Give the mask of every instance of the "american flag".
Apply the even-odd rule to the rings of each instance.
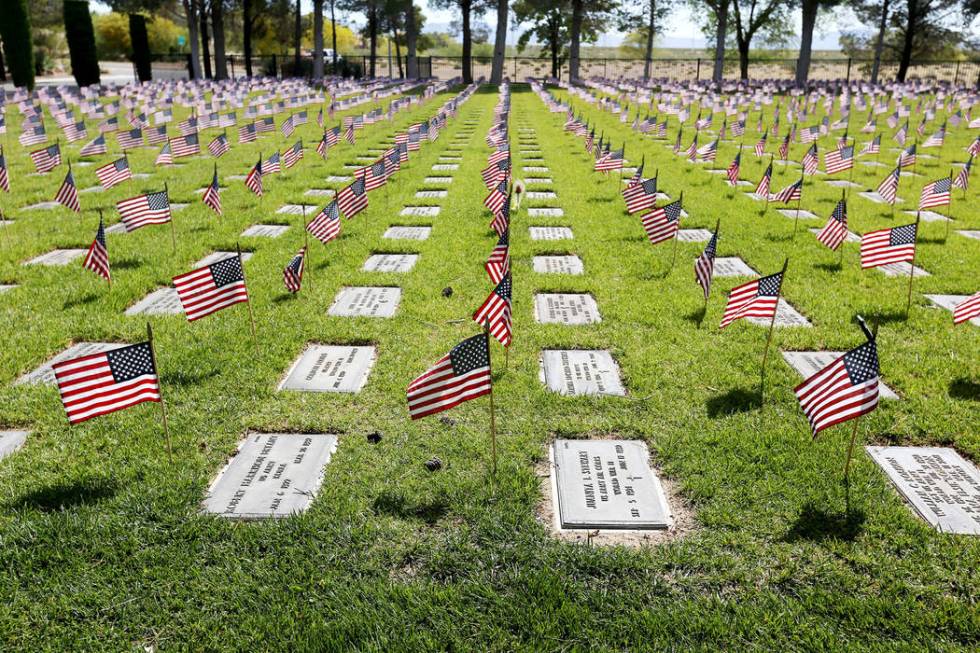
[[[790,140],[790,135],[791,134],[787,133],[783,140],[778,149],[778,155],[780,159],[785,161],[788,157]]]
[[[197,134],[200,128],[198,123],[198,119],[194,116],[191,116],[177,124],[181,135],[185,135]]]
[[[912,261],[915,255],[917,228],[917,222],[912,224],[870,232],[862,236],[860,250],[862,268],[870,268],[897,262]]]
[[[138,128],[126,131],[117,131],[116,133],[118,142],[123,151],[143,146],[143,141],[142,130]]]
[[[485,264],[485,268],[492,283],[497,284],[510,272],[509,245],[509,229],[505,229],[499,238],[497,243]]]
[[[159,166],[162,165],[171,165],[173,161],[170,144],[168,141],[161,149],[155,161],[155,165]]]
[[[720,328],[724,328],[736,320],[748,317],[771,318],[776,312],[784,273],[781,272],[754,280],[736,287],[730,292],[727,305],[720,324]]]
[[[731,128],[731,132],[733,137],[739,137],[743,135],[745,131],[746,127],[746,120],[742,119],[734,123]]]
[[[257,196],[261,197],[263,194],[263,186],[262,179],[263,173],[261,155],[258,161],[249,172],[246,177],[245,182],[246,187]]]
[[[624,151],[621,147],[621,149],[606,154],[596,161],[594,167],[595,171],[600,171],[607,172],[611,170],[621,169],[623,166]]]
[[[889,204],[894,205],[897,199],[897,192],[900,176],[900,168],[896,167],[890,174],[881,181],[877,189],[877,194]]]
[[[338,192],[336,199],[339,209],[344,216],[349,219],[353,217],[368,206],[369,201],[364,179],[356,179],[356,180]]]
[[[741,151],[738,151],[726,171],[727,177],[731,186],[735,186],[738,184],[740,171],[740,165]]]
[[[916,144],[914,143],[900,153],[897,164],[899,168],[911,166],[915,165],[916,161]]]
[[[69,143],[70,142],[75,142],[83,139],[87,137],[87,131],[84,122],[73,122],[64,128],[64,132]]]
[[[980,317],[980,291],[956,304],[953,309],[953,318],[954,326],[975,318]]]
[[[385,186],[387,179],[384,160],[380,159],[370,166],[365,166],[355,171],[355,177],[359,179],[363,180],[366,190],[371,191]]]
[[[320,241],[325,244],[337,237],[341,229],[341,223],[338,203],[334,200],[325,206],[306,227],[307,231]]]
[[[973,142],[967,149],[968,155],[975,156],[980,154],[980,136],[977,136]],[[980,118],[977,119],[980,121]]]
[[[894,140],[901,146],[906,142],[909,125],[907,121],[899,130],[894,136]]]
[[[952,180],[951,175],[926,184],[921,191],[919,205],[919,210],[935,207],[949,205],[951,196]]]
[[[705,300],[707,300],[710,294],[710,290],[713,277],[714,264],[717,248],[718,230],[716,229],[701,255],[696,259],[694,267],[696,282],[703,288]]]
[[[482,170],[481,175],[487,188],[490,189],[496,184],[503,180],[506,180],[509,174],[510,166],[510,162],[509,158],[502,159]]]
[[[288,169],[292,167],[300,160],[304,157],[304,150],[302,140],[298,141],[291,147],[286,150],[283,155],[283,162],[286,168]]]
[[[860,153],[860,155],[869,154],[878,154],[880,151],[881,134],[877,134],[872,140],[866,143],[864,147]]]
[[[306,248],[304,245],[285,267],[283,271],[283,277],[286,290],[292,293],[296,293],[300,290],[305,266],[305,260]]]
[[[770,162],[755,190],[755,195],[761,198],[768,198],[771,184],[772,170],[772,160]]]
[[[838,202],[830,217],[825,225],[818,233],[816,237],[822,243],[833,250],[837,250],[845,240],[848,234],[847,227],[847,215],[846,200],[842,198]]]
[[[825,169],[827,174],[833,174],[852,169],[854,162],[854,145],[850,145],[828,152],[825,157]]]
[[[117,208],[127,232],[149,225],[166,223],[172,219],[168,194],[165,190],[142,195],[117,202]]]
[[[88,269],[103,277],[107,280],[111,279],[109,261],[103,220],[100,215],[100,221],[96,236],[91,245],[83,262],[83,268]]]
[[[77,424],[98,416],[107,414],[146,402],[157,402],[161,400],[159,382],[150,343],[145,342],[60,362],[53,365],[53,370],[62,401],[70,424]]]
[[[356,138],[354,130],[355,129],[352,121],[348,122],[347,123],[345,118],[346,125],[345,126],[344,137],[346,141],[352,145],[356,144]]]
[[[803,178],[801,176],[801,179],[786,187],[776,194],[772,196],[771,200],[778,203],[787,203],[801,199],[802,195]]]
[[[0,146],[0,189],[6,192],[10,192],[9,177],[5,158],[2,146]]]
[[[325,132],[317,144],[316,148],[316,152],[321,158],[325,158],[329,146],[326,139],[326,133]]]
[[[704,162],[712,162],[716,159],[718,144],[718,138],[698,148],[697,155],[700,160]]]
[[[337,126],[324,132],[324,140],[328,148],[335,145],[339,142],[340,132],[340,128],[341,127]]]
[[[804,173],[810,175],[814,175],[818,171],[819,161],[817,147],[816,143],[812,143],[811,146],[804,155],[802,159],[802,165]]]
[[[969,182],[973,161],[973,154],[959,172],[953,182],[953,186],[961,189],[965,191],[968,189]]]
[[[626,210],[630,214],[653,207],[657,198],[657,176],[623,188],[622,194],[626,205]]]
[[[146,130],[145,131],[146,140],[148,145],[155,146],[168,141],[167,130],[165,125],[162,126]]]
[[[814,142],[820,138],[821,134],[821,130],[820,125],[811,125],[801,130],[800,135],[801,142],[806,143]]]
[[[64,180],[55,197],[55,201],[80,214],[81,210],[78,192],[73,177],[70,167]]]
[[[45,142],[47,139],[46,131],[43,125],[37,126],[24,129],[18,140],[21,145],[26,146],[39,144]]]
[[[290,118],[285,119],[280,128],[282,135],[287,138],[293,133],[295,129],[295,125],[293,121],[293,116],[288,117]]]
[[[59,144],[56,143],[52,145],[30,153],[30,156],[35,166],[37,172],[41,174],[46,174],[61,164],[61,153]]]
[[[219,158],[230,150],[230,145],[228,140],[226,134],[220,134],[208,144],[208,149],[211,155],[216,158]]]
[[[641,218],[642,225],[651,244],[657,244],[675,237],[679,227],[682,208],[682,197],[662,207],[656,208]]]
[[[814,437],[824,429],[869,413],[877,407],[879,395],[879,363],[875,340],[869,340],[863,344],[849,351],[798,385],[794,390],[803,411],[807,417]]]
[[[132,179],[132,175],[127,158],[124,156],[120,158],[96,169],[96,175],[104,189],[108,189],[126,180]]]
[[[263,175],[267,174],[280,173],[282,168],[279,151],[277,149],[262,165],[262,173]]]
[[[508,271],[497,284],[485,301],[476,311],[473,316],[473,320],[481,325],[487,326],[490,334],[506,347],[511,343],[512,337],[511,306],[512,282],[511,275]]]
[[[633,186],[640,183],[643,179],[643,172],[645,164],[645,154],[639,166],[635,170],[631,178],[627,181],[628,187]]]
[[[944,122],[939,130],[926,139],[927,140],[923,142],[922,147],[942,147],[944,143],[946,134],[946,126]]]
[[[447,410],[467,401],[489,394],[492,390],[491,372],[488,333],[482,333],[461,342],[423,374],[411,382],[407,389],[408,408],[412,419],[417,419]]]
[[[238,137],[239,143],[243,143],[254,142],[257,137],[257,131],[255,123],[251,122],[238,128]]]
[[[494,215],[500,211],[507,199],[507,180],[505,179],[499,182],[490,192],[485,199],[483,203]]]
[[[694,136],[690,145],[685,152],[686,158],[692,162],[696,161],[696,157],[698,142],[698,133],[696,132]]]
[[[322,128],[324,124],[324,116],[323,109],[321,106],[316,117],[316,121],[318,126]]]
[[[249,301],[242,263],[238,254],[204,267],[174,277],[173,281],[188,320],[193,321],[238,303]]]
[[[256,132],[260,133],[264,133],[271,132],[275,130],[274,118],[270,117],[267,117],[260,120],[255,123]]]
[[[508,196],[501,209],[495,213],[490,225],[499,236],[501,236],[509,229],[510,213],[510,197]]]
[[[91,156],[105,154],[108,150],[106,140],[103,134],[101,134],[82,147],[79,153],[80,156]]]
[[[204,192],[202,198],[203,203],[212,209],[217,215],[222,215],[222,210],[220,196],[220,187],[216,167],[215,167],[212,180]]]
[[[171,150],[173,158],[177,158],[200,154],[199,136],[195,133],[176,138],[170,139]]]

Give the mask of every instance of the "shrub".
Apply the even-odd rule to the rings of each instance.
[[[0,13],[0,36],[3,40],[5,58],[15,86],[27,88],[33,90],[35,82],[35,73],[34,52],[32,42],[30,20],[25,0],[5,0],[3,9]]]

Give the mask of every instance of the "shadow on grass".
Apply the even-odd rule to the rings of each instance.
[[[707,309],[706,305],[684,316],[684,320],[694,323],[700,327],[704,320],[706,315]]]
[[[288,301],[295,299],[297,295],[293,293],[285,292],[286,293],[281,293],[273,298],[272,301],[275,303],[280,303]]]
[[[212,369],[193,372],[182,370],[167,373],[162,375],[162,379],[165,385],[171,385],[188,386],[195,385],[219,375],[220,371],[213,367]]]
[[[875,313],[874,311],[870,311],[861,314],[868,316],[867,320],[869,324],[873,324],[876,322],[880,324],[899,323],[908,321],[908,314],[903,310],[899,311],[890,311],[879,313]]]
[[[141,261],[138,259],[122,259],[124,260],[112,261],[111,266],[113,270],[126,269],[135,269],[141,267]]]
[[[79,306],[86,305],[99,299],[100,295],[96,293],[90,293],[82,296],[70,298],[63,303],[63,310],[67,310]]]
[[[951,398],[976,402],[980,400],[980,384],[971,380],[963,378],[952,380],[949,387],[949,395]]]
[[[835,262],[836,263],[820,263],[814,264],[814,267],[818,269],[830,272],[839,272],[843,270],[843,265],[839,263]]]
[[[100,477],[95,477],[60,483],[47,487],[33,490],[10,501],[8,506],[13,509],[33,509],[45,512],[54,512],[61,511],[78,506],[95,504],[114,495],[118,488],[116,482],[112,479]]]
[[[794,238],[792,234],[776,235],[778,234],[766,234],[766,239],[773,242],[785,242],[793,240]]]
[[[706,406],[709,417],[713,418],[726,416],[762,408],[761,396],[758,389],[735,388],[721,395],[714,396],[707,401]]]
[[[431,525],[435,524],[448,513],[448,502],[443,498],[420,502],[409,502],[401,493],[385,491],[375,498],[372,508],[376,514],[382,514],[402,519],[420,519]]]
[[[805,540],[818,542],[830,539],[849,541],[853,540],[862,532],[865,519],[865,514],[863,510],[852,510],[845,513],[831,512],[808,501],[803,507],[800,514],[782,540],[789,542]]]

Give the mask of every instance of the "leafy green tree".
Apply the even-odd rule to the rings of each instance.
[[[672,0],[626,0],[620,7],[617,13],[619,27],[624,31],[631,34],[635,34],[642,39],[644,52],[644,80],[650,80],[654,41],[657,25],[663,22],[668,16],[672,10]]]
[[[430,6],[446,9],[455,9],[459,15],[462,39],[462,74],[463,82],[467,84],[473,82],[472,71],[472,63],[473,29],[472,20],[474,15],[479,16],[489,9],[494,6],[491,0],[430,0]]]
[[[615,0],[571,0],[571,6],[569,64],[569,76],[571,81],[577,80],[579,76],[580,47],[582,41],[589,42],[595,42],[620,2]]]
[[[544,57],[550,54],[551,62],[551,76],[557,78],[560,74],[560,69],[567,56],[567,50],[565,46],[569,41],[570,36],[571,8],[567,0],[517,0],[513,6],[516,24],[530,26],[518,38],[517,51],[523,53],[532,38],[545,45],[540,56]]]
[[[72,73],[79,87],[100,83],[100,73],[93,24],[87,0],[65,0],[63,5],[65,32],[69,50]]]
[[[26,0],[5,0],[3,9],[0,13],[0,38],[2,38],[5,57],[15,87],[25,87],[32,91],[35,83],[35,74],[34,53],[32,45],[32,30]]]
[[[791,31],[789,24],[792,7],[790,0],[732,0],[735,22],[735,34],[739,57],[740,77],[744,80],[748,80],[748,63],[751,44],[756,36],[761,36],[770,43],[784,42]]]
[[[503,79],[503,71],[505,59],[506,49],[507,25],[509,4],[508,0],[497,0],[497,22],[493,54],[492,67],[490,82],[492,84],[500,84]]]

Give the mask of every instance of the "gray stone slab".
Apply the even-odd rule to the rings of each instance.
[[[260,237],[277,238],[285,233],[289,229],[289,225],[257,224],[251,226],[242,232],[241,236],[254,237]]]
[[[796,219],[797,215],[801,219],[816,219],[818,216],[808,210],[784,209],[777,209],[778,213],[790,219]]]
[[[562,240],[574,238],[571,228],[567,227],[531,226],[529,228],[530,240]]]
[[[166,287],[168,288],[160,288],[152,292],[135,304],[129,307],[125,312],[126,315],[149,314],[178,314],[183,313],[183,308],[175,288]]]
[[[317,207],[316,205],[294,204],[285,204],[276,211],[277,214],[302,215],[305,209],[306,215],[316,211]]]
[[[560,529],[588,529],[645,530],[670,528],[672,516],[659,480],[649,465],[649,454],[644,442],[624,440],[568,440],[558,439],[553,444],[551,453],[554,466],[553,486],[556,497],[556,519]]]
[[[862,185],[846,180],[826,180],[825,183],[831,186],[845,188],[852,188],[859,187]]]
[[[525,194],[527,200],[533,200],[556,199],[558,195],[554,192],[550,191],[527,191]]]
[[[934,211],[926,210],[920,211],[904,211],[902,212],[911,216],[915,216],[918,214],[923,222],[946,222],[950,220],[946,216]]]
[[[16,451],[24,444],[30,431],[22,430],[4,430],[0,432],[0,460]]]
[[[873,460],[881,467],[903,497],[908,501],[919,516],[940,532],[974,535],[980,535],[980,470],[953,449],[944,447],[885,447],[869,446],[865,448]]]
[[[588,324],[602,322],[596,302],[590,294],[570,293],[537,293],[535,297],[535,320],[540,323],[550,323],[572,325]]]
[[[712,236],[712,232],[706,229],[680,229],[677,236],[679,241],[686,242],[706,242],[710,240]]]
[[[26,265],[65,266],[86,254],[88,250],[82,249],[56,249],[36,257],[24,263]]]
[[[849,230],[844,242],[855,243],[860,243],[861,238],[856,234],[850,231]],[[818,234],[822,229],[822,228],[813,227],[808,230],[814,234]]]
[[[720,277],[757,276],[759,273],[746,264],[740,257],[716,257],[714,264],[714,271],[713,276]]]
[[[242,519],[280,518],[303,512],[308,508],[316,496],[322,483],[324,469],[336,449],[338,437],[331,434],[273,433],[250,433],[235,455],[218,475],[207,491],[203,504],[204,512],[227,518]]]
[[[399,215],[403,216],[432,217],[436,216],[440,213],[441,207],[437,206],[405,206],[400,211]]]
[[[411,271],[419,259],[419,255],[413,254],[374,254],[369,257],[362,268],[364,271],[375,272],[403,273]]]
[[[563,209],[555,207],[540,207],[536,208],[528,208],[527,211],[529,217],[562,217],[564,213]]]
[[[524,180],[526,185],[530,186],[535,185],[550,185],[554,182],[552,178],[542,177],[529,177]]]
[[[206,256],[195,263],[193,269],[195,269],[203,267],[225,259],[236,254],[236,252],[226,251],[216,251]],[[241,259],[243,263],[251,259],[255,255],[251,252],[241,252]]]
[[[904,261],[902,262],[890,263],[885,265],[879,266],[875,269],[890,277],[909,277],[912,266],[909,262]],[[916,277],[932,276],[928,272],[916,265],[912,275]]]
[[[744,196],[755,201],[765,201],[765,196],[759,195],[754,192],[747,192],[743,194]]]
[[[81,194],[100,193],[105,192],[105,188],[101,186],[93,186],[91,187],[85,188],[78,191],[80,195]]]
[[[336,191],[332,189],[310,189],[304,192],[304,196],[319,197],[333,197],[336,193]]]
[[[435,164],[430,168],[434,171],[453,171],[458,170],[459,166],[458,164]]]
[[[980,230],[957,230],[957,233],[971,239],[980,240]]]
[[[453,177],[439,176],[430,176],[424,178],[423,182],[424,184],[437,185],[451,184],[453,180]]]
[[[887,204],[886,200],[879,195],[876,191],[867,191],[865,192],[859,192],[858,195],[873,202],[880,204]],[[901,198],[896,196],[895,204],[900,204],[905,201]]]
[[[441,156],[437,158],[439,162],[461,162],[463,158],[456,156]]]
[[[782,355],[786,362],[804,378],[808,378],[840,357],[845,352],[827,351],[783,351]],[[882,399],[895,400],[899,399],[898,395],[879,379],[879,394]]]
[[[925,294],[924,296],[930,300],[936,307],[942,308],[952,312],[955,306],[968,298],[968,295],[951,295]],[[980,327],[980,317],[970,319],[970,323]]]
[[[418,241],[427,240],[431,234],[432,228],[428,226],[400,226],[396,225],[388,228],[381,237],[385,239],[402,240],[414,240]]]
[[[356,393],[363,389],[376,358],[376,349],[372,346],[357,346],[312,344],[308,346],[292,365],[277,389],[310,392]]]
[[[226,182],[227,181],[243,181],[246,179],[246,175],[230,175],[225,177]]]
[[[886,165],[880,162],[874,161],[865,161],[859,163],[862,165],[868,167],[886,167]]]
[[[789,303],[781,296],[778,301],[776,314],[774,323],[776,327],[812,327],[812,324]],[[771,320],[766,318],[752,317],[748,317],[745,321],[761,326],[768,327]]]
[[[537,256],[533,257],[533,271],[537,273],[548,274],[560,274],[581,275],[584,271],[584,267],[583,263],[579,257],[575,255],[563,255],[555,256],[551,255],[549,256]]]
[[[326,181],[332,183],[346,183],[352,181],[353,178],[349,176],[333,175],[326,177]]]
[[[0,294],[10,291],[17,287],[17,285],[15,284],[0,284]]]
[[[15,385],[28,384],[46,384],[51,385],[55,383],[55,379],[52,366],[59,362],[87,355],[113,350],[127,345],[127,343],[103,343],[81,342],[72,345],[34,370],[23,375],[15,381]]]
[[[395,313],[401,300],[401,288],[395,287],[372,287],[344,287],[338,292],[332,305],[328,310],[328,315],[343,317],[391,318]]]
[[[546,173],[550,172],[550,168],[543,166],[523,166],[523,172],[530,173]]]
[[[34,210],[52,210],[62,205],[58,202],[52,201],[46,201],[23,207],[23,210],[27,211]]]
[[[123,234],[127,233],[125,227],[125,225],[121,222],[117,223],[105,228],[105,234]]]
[[[448,191],[444,190],[420,190],[415,193],[415,197],[421,199],[444,198],[448,197]]]
[[[592,395],[625,396],[626,392],[621,382],[619,366],[607,350],[543,350],[541,360],[540,377],[543,383],[552,391],[562,395],[572,396],[577,395]]]

